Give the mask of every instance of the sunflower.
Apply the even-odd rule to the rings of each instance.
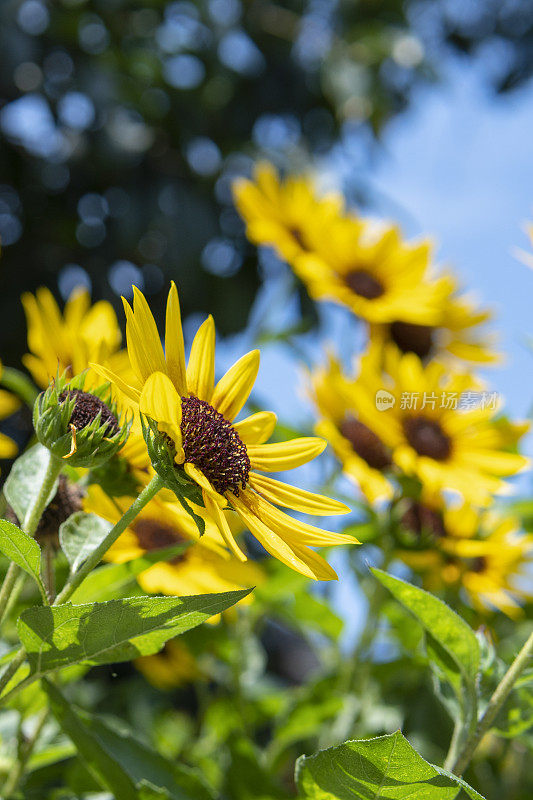
[[[356,484],[371,503],[392,497],[393,488],[387,474],[392,465],[391,451],[374,431],[360,420],[358,395],[352,391],[354,381],[345,375],[339,362],[334,356],[330,355],[326,366],[315,370],[311,377],[311,396],[318,410],[319,419],[314,430],[328,441],[341,464],[343,472]],[[365,395],[374,398],[378,386],[366,386],[365,377],[373,373],[373,368],[366,366],[370,356],[367,355],[360,360],[359,379],[359,388],[365,383]]]
[[[233,189],[236,207],[246,223],[246,232],[248,239],[257,245],[265,245],[274,247],[280,258],[290,262],[297,256],[306,251],[311,230],[318,220],[326,221],[337,217],[342,213],[344,202],[341,196],[331,194],[322,198],[317,197],[312,181],[308,178],[291,176],[282,181],[275,168],[267,162],[261,162],[255,166],[253,181],[241,178],[234,182]]]
[[[236,511],[244,524],[269,553],[304,575],[317,579],[336,579],[336,573],[321,556],[309,547],[355,542],[351,536],[324,531],[287,515],[276,506],[321,516],[344,513],[350,509],[338,502],[283,483],[261,472],[271,473],[295,468],[310,461],[324,450],[327,442],[313,437],[304,437],[281,443],[267,444],[276,422],[275,414],[268,412],[258,412],[238,422],[234,421],[248,399],[259,368],[259,352],[255,350],[240,358],[215,385],[214,376],[215,327],[211,316],[201,325],[193,341],[189,361],[186,368],[178,295],[173,283],[167,301],[165,348],[164,352],[153,316],[142,293],[134,286],[133,310],[125,300],[127,344],[132,368],[136,376],[136,385],[127,384],[121,377],[102,365],[94,366],[99,372],[138,404],[140,412],[156,423],[158,427],[173,443],[175,468],[200,489],[207,512],[215,521],[230,550],[241,560],[247,559],[236,542],[221,510],[227,506]]]
[[[20,407],[20,402],[18,398],[10,392],[0,389],[0,421],[10,416]],[[4,434],[0,432],[0,459],[7,459],[12,458],[17,454],[18,450],[17,446],[14,441]],[[0,380],[3,368],[0,360]]]
[[[377,226],[358,217],[339,217],[326,220],[317,220],[309,232],[308,241],[308,252],[299,254],[290,262],[294,271],[306,286],[311,297],[316,300],[330,300],[346,306],[356,315],[372,323],[392,323],[397,320],[424,325],[434,325],[439,319],[440,309],[448,287],[446,280],[429,280],[428,271],[431,260],[431,250],[429,242],[408,243],[402,240],[398,226]]]
[[[466,407],[481,396],[480,386],[469,374],[452,371],[435,360],[425,367],[417,356],[412,353],[401,355],[396,348],[389,348],[385,355],[386,372],[383,376],[383,389],[389,392],[394,402],[383,410],[374,402],[364,401],[364,386],[359,387],[362,400],[360,407],[361,420],[379,436],[392,453],[392,460],[404,474],[417,477],[428,492],[452,489],[474,504],[487,505],[493,494],[505,491],[506,485],[502,478],[515,474],[528,464],[528,460],[521,455],[504,450],[505,430],[492,420],[498,410],[490,406],[475,408]]]
[[[183,553],[169,561],[156,563],[138,576],[139,585],[148,593],[184,596],[214,592],[223,592],[257,585],[263,581],[263,573],[257,565],[251,562],[244,563],[228,554],[217,527],[201,508],[195,507],[195,512],[205,517],[206,533],[200,538],[196,526],[189,515],[179,506],[156,497],[143,509],[133,522],[106,553],[106,560],[115,563],[130,561],[146,553],[182,543],[190,543]],[[115,524],[131,504],[131,497],[115,498],[111,499],[97,486],[91,486],[83,502],[83,508]],[[235,523],[227,521],[228,526],[235,531]]]
[[[492,318],[491,312],[480,308],[474,300],[457,293],[457,283],[451,275],[447,275],[442,278],[441,286],[448,288],[440,306],[438,317],[433,325],[424,325],[397,319],[388,323],[370,323],[370,338],[379,348],[391,343],[395,344],[402,353],[413,352],[423,360],[436,357],[441,359],[449,357],[479,364],[495,364],[501,360],[501,356],[494,352],[495,340],[493,336],[479,329]]]
[[[515,517],[477,509],[467,504],[452,508],[437,508],[436,504],[419,506],[424,510],[423,516],[428,522],[431,518],[434,541],[431,549],[418,551],[401,551],[397,554],[412,568],[422,574],[425,586],[433,592],[443,588],[463,587],[472,606],[481,612],[492,609],[497,609],[512,617],[520,615],[520,601],[533,599],[533,590],[525,588],[531,585],[528,573],[533,565],[533,535],[521,533],[519,521]]]
[[[49,288],[40,287],[34,296],[29,292],[22,295],[22,301],[27,320],[29,353],[23,356],[23,362],[39,387],[46,387],[52,378],[66,370],[69,377],[77,375],[86,369],[91,361],[105,362],[119,349],[122,337],[114,310],[108,302],[100,301],[91,306],[89,293],[84,289],[75,289],[70,296],[62,313]]]

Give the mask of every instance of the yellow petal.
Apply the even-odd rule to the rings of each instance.
[[[277,420],[277,416],[272,412],[262,411],[254,414],[237,423],[233,426],[241,439],[245,444],[263,444],[269,439],[275,427]]]
[[[337,544],[359,544],[355,538],[349,535],[328,531],[308,524],[290,516],[273,506],[257,494],[247,493],[247,505],[260,520],[291,544],[296,543],[312,546],[331,546]]]
[[[20,407],[21,403],[20,399],[15,395],[5,390],[0,390],[0,420],[10,415]]]
[[[263,497],[277,505],[295,510],[300,512],[318,516],[323,516],[350,513],[351,509],[339,501],[298,488],[266,476],[251,472],[249,478],[251,484]]]
[[[212,516],[222,536],[228,547],[233,554],[239,561],[243,562],[247,561],[247,558],[238,545],[232,533],[226,518],[218,503],[214,501],[208,492],[204,491],[202,493],[206,509]]]
[[[253,469],[269,472],[274,472],[293,469],[310,461],[322,453],[327,445],[326,441],[316,437],[302,437],[284,442],[271,444],[251,445],[246,448]]]
[[[91,363],[88,365],[106,380],[110,382],[128,397],[138,403],[140,398],[140,391],[128,384],[118,375],[102,365]]]
[[[152,367],[151,372],[160,371],[166,374],[166,364],[160,337],[155,321],[148,304],[144,296],[136,286],[133,286],[133,310],[136,323],[142,339],[145,350],[149,357]]]
[[[211,314],[198,329],[193,341],[187,368],[187,388],[189,393],[210,403],[214,387],[215,330],[214,322]]]
[[[210,496],[215,503],[222,507],[227,506],[227,502],[223,495],[219,494],[201,470],[193,464],[187,461],[184,465],[184,469],[188,476],[198,484],[202,490]]]
[[[260,355],[258,350],[254,350],[241,357],[226,373],[216,385],[212,398],[211,403],[227,420],[232,421],[246,403],[256,379],[259,367]]]
[[[181,399],[168,376],[161,372],[153,372],[144,384],[140,397],[139,406],[140,411],[158,423],[158,428],[168,434],[174,442],[178,451],[182,449],[181,425]]]
[[[184,344],[179,299],[177,289],[173,280],[168,295],[166,313],[165,344],[167,372],[178,392],[182,396],[187,395],[187,385],[185,369],[185,365]]]
[[[284,541],[282,537],[270,530],[245,504],[241,499],[231,495],[231,502],[237,512],[252,533],[269,553],[297,572],[311,578],[324,580],[337,579],[336,573],[317,553],[305,547],[291,546]]]
[[[3,433],[0,433],[0,458],[6,458],[6,459],[14,457],[18,451],[18,447],[14,441],[13,441]]]

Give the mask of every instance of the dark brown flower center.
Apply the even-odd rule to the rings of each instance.
[[[424,535],[428,535],[435,539],[438,539],[446,536],[446,531],[441,513],[415,500],[410,500],[407,508],[400,518],[400,524],[419,539]]]
[[[219,493],[230,490],[238,496],[240,488],[245,488],[248,481],[250,462],[246,448],[232,424],[206,401],[191,396],[182,398],[182,416],[181,429],[186,460],[200,469]]]
[[[349,441],[354,451],[371,467],[375,469],[384,469],[391,465],[391,459],[389,451],[379,437],[369,428],[366,425],[352,417],[348,417],[341,423],[340,430],[341,434]]]
[[[38,541],[48,540],[57,543],[57,536],[60,525],[68,519],[75,512],[82,510],[82,504],[83,492],[77,484],[69,482],[65,476],[61,475],[58,480],[58,487],[56,493],[42,514],[35,536]],[[6,511],[6,518],[18,525],[21,524],[12,508],[9,505]]]
[[[390,332],[391,338],[403,353],[411,352],[416,354],[419,358],[424,359],[432,352],[433,346],[433,338],[434,328],[430,326],[420,325],[399,321],[395,321],[390,326]]]
[[[138,541],[140,547],[147,552],[163,549],[178,544],[184,543],[188,541],[176,529],[157,520],[148,518],[138,517],[132,526]],[[173,558],[169,563],[178,563],[184,559],[185,555],[180,555]]]
[[[442,429],[439,423],[435,421],[422,416],[405,418],[403,425],[406,437],[409,443],[416,451],[419,455],[428,457],[439,461],[443,461],[447,459],[451,452],[451,442],[449,438]]]
[[[67,389],[59,395],[59,402],[63,402],[74,397],[76,402],[69,421],[78,430],[80,430],[88,425],[101,413],[101,424],[106,426],[106,435],[112,436],[119,432],[120,428],[117,419],[106,404],[97,396],[78,389]]]
[[[477,573],[480,573],[486,570],[487,566],[487,560],[485,556],[479,556],[472,559],[468,562],[469,571]]]
[[[366,299],[372,300],[378,298],[384,294],[384,288],[380,282],[370,273],[363,269],[349,271],[345,278],[346,283],[354,293]]]

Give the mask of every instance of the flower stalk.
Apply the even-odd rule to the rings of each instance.
[[[479,744],[492,725],[503,705],[520,676],[527,666],[530,659],[533,655],[533,631],[497,686],[482,716],[479,721],[476,729],[464,747],[451,766],[451,771],[455,774],[460,776],[468,766]]]

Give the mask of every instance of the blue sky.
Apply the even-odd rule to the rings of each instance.
[[[523,229],[524,221],[533,219],[533,163],[530,132],[533,128],[533,82],[511,95],[496,97],[485,87],[479,67],[471,62],[459,61],[450,64],[443,84],[418,91],[409,111],[392,122],[385,133],[383,150],[369,178],[370,185],[378,191],[377,211],[396,216],[409,234],[428,233],[437,238],[439,258],[454,265],[465,284],[497,311],[496,327],[501,331],[506,363],[501,369],[489,371],[494,387],[505,395],[508,409],[515,415],[527,415],[533,399],[533,355],[527,350],[526,337],[532,335],[533,271],[517,260],[514,249],[533,250]]]

